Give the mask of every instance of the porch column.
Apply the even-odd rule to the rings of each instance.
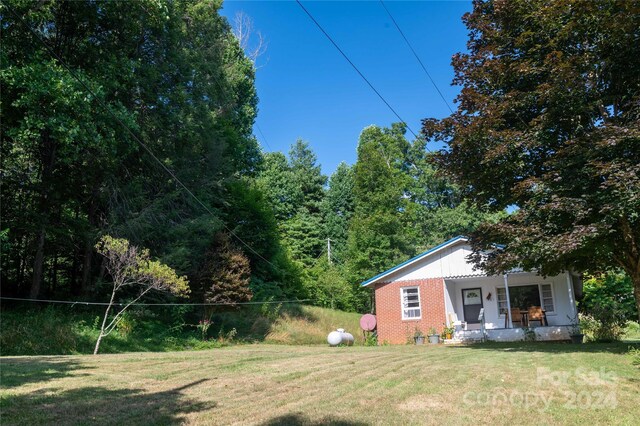
[[[574,318],[577,316],[577,309],[573,293],[573,284],[571,274],[568,270],[566,273],[567,282],[567,286],[569,299],[571,306],[571,311]]]
[[[506,313],[508,320],[508,328],[513,328],[511,313],[510,297],[509,293],[508,280],[508,274],[503,274],[503,277],[505,288],[507,307],[507,313]]]

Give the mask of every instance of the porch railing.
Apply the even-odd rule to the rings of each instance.
[[[484,308],[481,308],[479,314],[478,319],[480,322],[482,338],[482,341],[485,341],[487,337],[486,329],[485,325],[485,321]]]

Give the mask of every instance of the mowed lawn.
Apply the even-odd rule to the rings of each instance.
[[[257,424],[623,424],[637,424],[640,417],[640,372],[626,353],[630,344],[592,344],[588,345],[519,343],[515,344],[486,344],[463,347],[404,346],[332,348],[322,346],[244,345],[197,352],[143,353],[91,356],[15,357],[1,358],[1,424],[56,424]]]

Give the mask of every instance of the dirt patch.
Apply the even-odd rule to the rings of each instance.
[[[432,409],[440,409],[446,407],[446,402],[442,400],[436,396],[422,395],[418,395],[410,398],[399,404],[398,407],[400,410],[407,411],[420,411]]]

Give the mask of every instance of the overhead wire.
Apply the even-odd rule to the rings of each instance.
[[[96,306],[106,306],[110,305],[115,306],[185,306],[224,306],[247,305],[277,304],[282,303],[297,303],[311,301],[312,299],[289,300],[269,301],[242,302],[230,303],[149,303],[130,303],[132,304],[116,302],[112,303],[106,302],[69,301],[59,300],[35,299],[9,297],[0,296],[0,300],[6,300],[30,302],[77,305]]]
[[[383,102],[400,121],[406,126],[409,131],[416,139],[420,139],[420,138],[409,125],[398,113],[391,105],[364,75],[354,63],[333,39],[322,26],[305,7],[300,0],[296,0],[296,2],[314,23],[318,28],[352,67],[357,73]]]
[[[380,0],[380,3],[385,10],[389,17],[409,48],[420,65],[437,92],[449,110],[451,114],[455,114],[453,110],[441,91],[424,64],[407,38],[397,22],[389,10],[386,6],[383,0]]]

